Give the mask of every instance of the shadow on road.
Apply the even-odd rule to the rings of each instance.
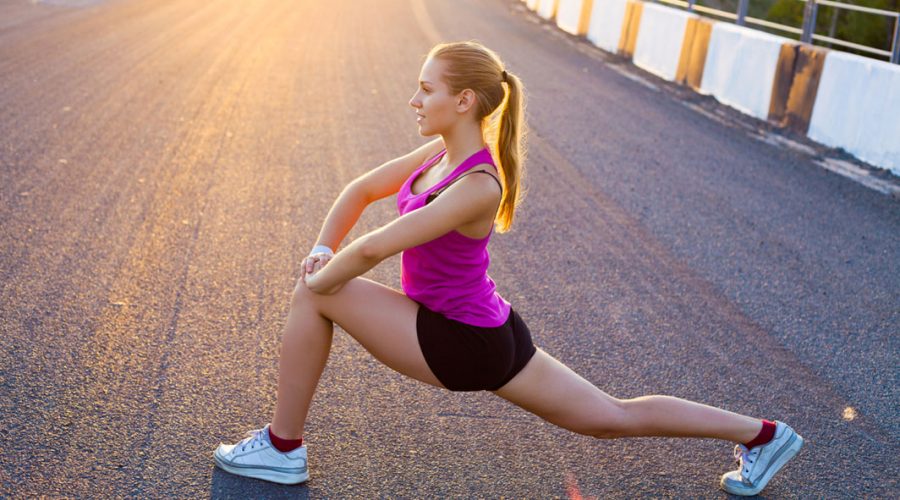
[[[306,484],[294,485],[282,485],[254,479],[241,477],[231,474],[213,466],[212,478],[209,491],[211,499],[248,498],[288,498],[305,500],[309,498],[309,489]]]

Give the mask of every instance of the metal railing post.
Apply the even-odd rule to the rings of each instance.
[[[896,64],[900,64],[900,15],[895,20],[895,25],[893,35],[892,48],[891,63]]]
[[[749,0],[739,0],[736,24],[740,26],[745,26],[745,19],[747,12],[748,8]]]
[[[817,5],[815,0],[806,0],[806,3],[804,11],[803,26],[803,30],[800,41],[804,43],[812,44],[812,36],[815,30],[817,11]]]
[[[854,0],[797,0],[805,3],[802,24],[798,27],[773,22],[748,16],[749,0],[737,0],[737,11],[727,11],[698,4],[698,0],[642,0],[648,2],[676,5],[683,8],[686,6],[688,12],[694,13],[699,12],[733,20],[736,26],[752,25],[752,29],[773,29],[789,33],[793,36],[799,36],[802,43],[813,45],[816,42],[821,42],[829,48],[837,46],[836,50],[851,50],[865,52],[868,57],[880,57],[882,61],[887,60],[891,63],[900,65],[900,12],[847,3]],[[894,19],[894,25],[892,29],[892,39],[890,48],[868,46],[842,39],[835,38],[838,24],[838,15],[846,11],[859,12],[871,15],[876,15]],[[817,13],[820,5],[835,9],[829,23],[827,34],[817,34]]]

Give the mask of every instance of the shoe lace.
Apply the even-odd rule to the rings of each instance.
[[[236,450],[239,446],[242,451],[246,451],[247,448],[253,449],[258,444],[263,446],[265,442],[264,433],[267,430],[265,429],[258,429],[247,432],[247,437],[239,442],[235,447]]]
[[[750,468],[745,466],[748,464],[752,465],[754,463],[758,453],[752,452],[747,448],[741,444],[737,444],[734,449],[734,455],[735,461],[739,464],[742,477],[745,478],[749,477]]]

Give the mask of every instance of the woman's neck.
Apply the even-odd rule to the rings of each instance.
[[[479,126],[466,124],[461,126],[456,130],[441,134],[447,153],[445,157],[447,164],[457,166],[475,153],[486,147],[483,138],[481,130]]]

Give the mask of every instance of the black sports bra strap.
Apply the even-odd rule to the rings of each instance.
[[[426,205],[436,197],[442,192],[451,186],[451,185],[467,175],[474,173],[486,173],[492,177],[496,181],[500,187],[502,193],[503,189],[502,185],[498,179],[493,174],[486,170],[483,169],[481,170],[469,172],[460,176],[439,190],[432,193],[428,196],[425,203]]]

